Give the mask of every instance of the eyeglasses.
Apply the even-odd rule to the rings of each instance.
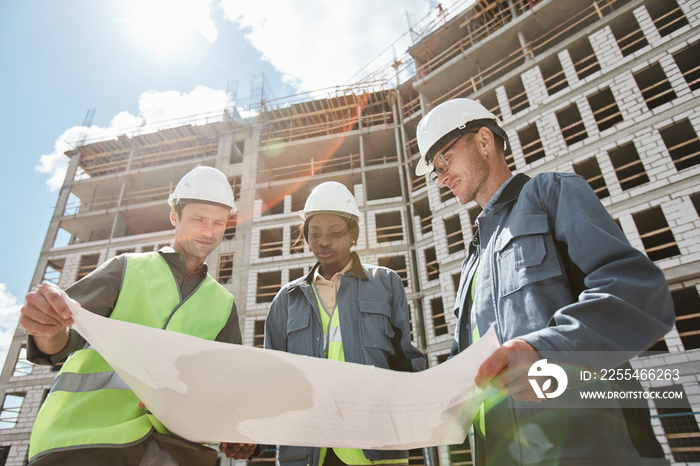
[[[477,133],[479,130],[474,130],[472,131],[465,131],[460,134],[446,149],[433,158],[432,162],[433,168],[429,175],[429,181],[434,184],[438,186],[438,175],[447,173],[449,169],[449,164],[445,156],[452,148],[465,134],[470,133]]]

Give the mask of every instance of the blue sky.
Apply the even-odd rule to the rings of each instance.
[[[30,284],[56,200],[67,158],[61,154],[82,135],[99,136],[109,131],[210,110],[221,110],[225,104],[227,87],[239,101],[248,100],[252,77],[263,72],[270,85],[268,94],[277,97],[349,83],[390,62],[390,54],[404,54],[408,45],[408,27],[435,13],[435,0],[380,1],[370,0],[271,0],[255,2],[232,0],[23,0],[0,2],[0,156],[4,168],[0,173],[0,199],[4,200],[0,244],[0,365],[16,325],[22,300]],[[89,131],[81,126],[89,109],[96,109]]]

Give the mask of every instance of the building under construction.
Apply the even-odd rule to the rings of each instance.
[[[230,219],[224,241],[208,259],[210,273],[236,296],[245,345],[262,346],[264,321],[270,302],[282,285],[308,272],[316,259],[299,237],[299,212],[312,188],[323,181],[340,181],[354,193],[363,216],[357,250],[364,261],[394,269],[402,277],[409,302],[413,342],[427,353],[430,366],[446,360],[457,320],[452,311],[460,270],[480,208],[475,202],[461,207],[451,193],[413,175],[419,157],[415,137],[417,123],[433,106],[457,96],[477,99],[502,119],[512,145],[506,156],[513,171],[531,175],[546,171],[576,172],[586,179],[634,246],[645,252],[663,270],[672,292],[677,321],[675,327],[651,348],[662,353],[638,358],[643,367],[679,368],[681,386],[687,396],[686,408],[666,407],[662,399],[650,403],[654,428],[671,463],[700,462],[700,125],[700,0],[480,0],[444,11],[416,36],[408,53],[362,84],[261,103],[251,119],[226,114],[209,123],[172,125],[166,129],[85,143],[66,153],[70,162],[31,284],[49,281],[65,288],[117,253],[155,251],[173,237],[166,200],[180,177],[197,165],[211,165],[226,173],[233,187],[239,212]],[[26,359],[25,332],[18,327],[0,378],[0,465],[25,465],[32,422],[55,377],[51,368],[31,365]],[[464,444],[412,451],[411,464],[472,465],[469,436]],[[255,461],[274,463],[274,451]],[[669,383],[651,382],[656,388]]]

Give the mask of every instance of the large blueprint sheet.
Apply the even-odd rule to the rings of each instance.
[[[374,367],[295,355],[282,352],[209,341],[190,336],[101,317],[83,309],[67,298],[73,312],[74,328],[101,354],[160,421],[175,434],[199,443],[237,442],[284,445],[384,449],[407,449],[464,442],[475,413],[486,393],[478,389],[473,381],[479,366],[499,345],[493,330],[466,351],[444,363],[419,373],[395,372]]]

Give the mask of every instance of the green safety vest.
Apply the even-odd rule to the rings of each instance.
[[[324,354],[328,359],[338,361],[345,361],[339,317],[338,306],[336,305],[331,317],[324,309],[314,285],[312,285],[317,301],[324,335]],[[335,453],[341,461],[348,465],[388,464],[397,463],[407,463],[407,459],[379,460],[372,461],[366,458],[366,457],[361,449],[333,448]],[[320,453],[319,466],[322,466],[327,452],[327,448],[321,448]]]
[[[154,417],[138,406],[139,400],[110,366],[93,348],[86,346],[69,357],[56,378],[49,394],[40,409],[31,433],[29,459],[54,451],[93,447],[112,447],[138,443],[153,431],[169,434],[166,428]],[[214,341],[227,322],[233,305],[234,297],[208,274],[191,295],[181,302],[179,290],[169,266],[159,253],[128,254],[121,290],[110,318],[195,336]]]

